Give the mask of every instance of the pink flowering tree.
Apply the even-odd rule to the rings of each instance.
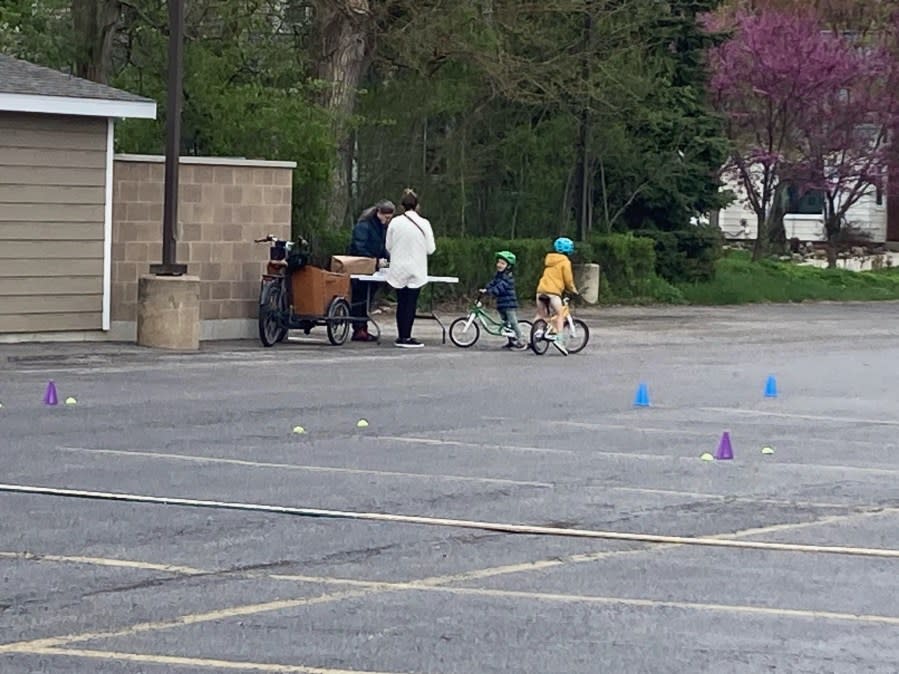
[[[754,260],[765,254],[771,233],[782,232],[786,190],[790,187],[803,191],[821,190],[825,203],[825,229],[829,243],[834,244],[843,229],[847,211],[867,193],[881,188],[886,175],[889,133],[897,117],[897,70],[895,57],[886,47],[889,35],[896,36],[888,25],[878,35],[884,46],[873,42],[857,43],[844,34],[825,30],[815,15],[766,11],[736,16],[731,37],[709,53],[711,101],[724,118],[733,150],[724,171],[743,188],[749,206],[757,215],[758,229]],[[834,245],[830,245],[831,263],[835,263]]]

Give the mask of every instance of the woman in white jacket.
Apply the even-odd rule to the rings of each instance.
[[[418,348],[424,345],[410,335],[417,310],[417,303],[421,288],[426,284],[428,275],[428,256],[432,254],[436,248],[432,227],[427,219],[418,214],[419,201],[414,191],[406,188],[400,201],[405,213],[393,218],[388,227],[386,238],[386,248],[390,255],[390,262],[386,279],[387,283],[396,290],[397,298],[396,320],[398,336],[394,345],[404,348]]]

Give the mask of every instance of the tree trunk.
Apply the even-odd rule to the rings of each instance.
[[[827,246],[826,250],[827,254],[828,268],[836,268],[840,234],[842,229],[841,225],[842,213],[836,211],[834,200],[828,196],[825,211],[825,233],[827,241]]]
[[[331,114],[337,156],[331,172],[330,195],[327,206],[329,225],[337,228],[345,223],[350,197],[349,175],[351,156],[351,136],[349,123],[355,107],[356,94],[369,62],[374,25],[368,0],[316,0],[315,10],[319,49],[317,56],[317,76],[325,85],[320,104]]]
[[[121,12],[121,6],[118,0],[72,0],[71,8],[76,49],[74,64],[74,75],[103,84],[108,84],[112,69],[112,46]]]
[[[757,236],[753,250],[752,260],[757,261],[766,256],[770,251],[772,236],[778,229],[783,230],[783,220],[786,210],[786,197],[788,182],[782,181],[777,184],[767,214],[756,212],[758,229]]]

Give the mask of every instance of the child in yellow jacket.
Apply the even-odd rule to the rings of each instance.
[[[562,313],[562,294],[566,292],[574,295],[578,294],[574,281],[572,266],[569,257],[574,251],[574,243],[570,238],[560,237],[555,240],[553,246],[555,252],[548,253],[545,258],[544,265],[544,270],[537,287],[537,316],[548,321],[551,317],[557,337],[557,343],[564,352],[565,348],[563,335],[564,319]]]

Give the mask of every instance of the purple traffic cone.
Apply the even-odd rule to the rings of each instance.
[[[725,431],[722,436],[715,457],[718,460],[733,460],[733,452],[729,432]]]
[[[47,387],[43,400],[44,404],[49,405],[58,405],[58,400],[56,388],[54,381],[50,380]]]

